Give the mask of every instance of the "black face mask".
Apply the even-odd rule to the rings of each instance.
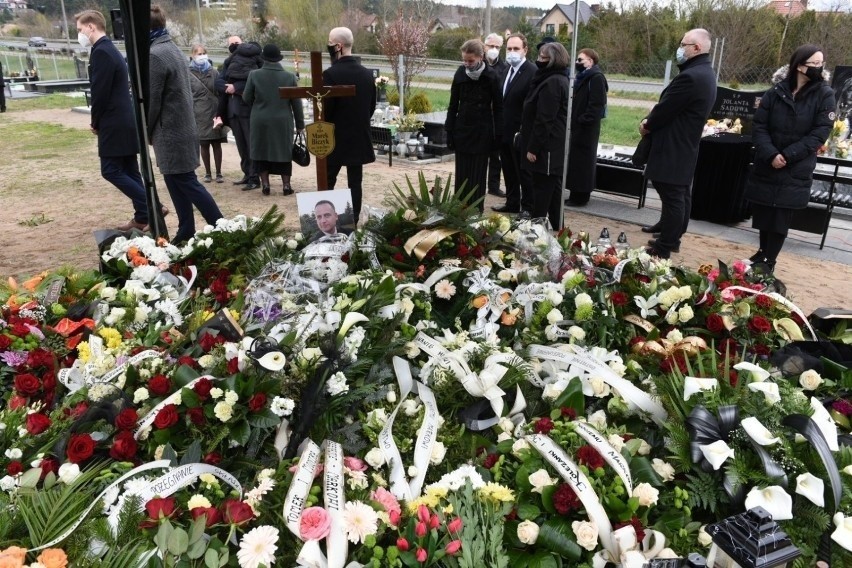
[[[233,54],[237,49],[239,45],[238,43],[230,43],[228,47],[228,51]]]
[[[575,68],[577,72],[581,72],[587,69],[585,67],[583,64],[584,63],[577,62],[575,64]]]
[[[328,45],[327,48],[329,54],[332,61],[336,60],[338,57],[337,45],[335,44],[333,45]]]
[[[535,64],[538,68],[539,69],[546,69],[550,62],[541,61],[535,60]]]
[[[807,67],[805,74],[808,79],[812,81],[820,81],[824,79],[822,75],[823,71],[823,67]]]

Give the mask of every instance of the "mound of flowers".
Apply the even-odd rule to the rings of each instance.
[[[845,327],[820,338],[795,304],[775,291],[777,284],[742,261],[691,270],[567,230],[555,235],[535,221],[477,216],[437,180],[431,188],[422,177],[351,236],[314,241],[281,230],[282,216],[274,209],[260,218],[236,217],[205,228],[182,249],[141,235],[122,236],[104,246],[100,273],[63,269],[20,283],[10,280],[0,296],[0,566],[373,566],[641,566],[652,560],[707,553],[712,539],[704,527],[758,506],[766,510],[800,551],[800,566],[822,559],[839,566],[852,564],[852,451],[849,446],[852,375],[843,365],[813,355],[813,345],[849,343]]]

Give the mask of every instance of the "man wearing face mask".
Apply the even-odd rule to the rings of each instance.
[[[132,201],[135,216],[126,224],[116,228],[126,232],[132,229],[144,230],[149,222],[145,188],[139,169],[137,156],[139,149],[134,111],[128,87],[128,73],[126,61],[105,32],[105,18],[99,11],[86,10],[75,15],[79,43],[84,49],[91,47],[89,70],[91,94],[91,130],[98,138],[98,154],[100,158],[102,176],[116,187]]]
[[[487,65],[496,72],[498,77],[503,77],[509,66],[507,62],[500,58],[500,53],[503,43],[503,38],[499,35],[495,33],[491,33],[485,39],[486,56],[485,59]],[[506,197],[506,193],[500,190],[501,159],[499,149],[492,151],[489,157],[488,174],[488,193],[500,197]]]
[[[662,207],[660,221],[653,226],[641,228],[645,232],[659,233],[658,237],[649,241],[648,253],[661,258],[668,258],[672,252],[678,252],[682,235],[686,232],[691,212],[691,184],[697,160],[701,134],[716,97],[716,81],[708,53],[711,46],[710,33],[703,29],[692,29],[684,35],[675,54],[680,72],[662,92],[660,100],[640,123],[639,131],[642,136],[651,136],[651,147],[645,171],[646,178],[651,180],[661,199]]]

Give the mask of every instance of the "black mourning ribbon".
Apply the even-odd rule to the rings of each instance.
[[[709,445],[719,440],[728,441],[730,433],[739,425],[739,414],[737,406],[731,405],[719,407],[718,412],[718,418],[701,405],[693,408],[686,420],[687,428],[691,436],[690,452],[693,463],[699,464],[702,470],[709,473],[715,471],[712,465],[703,455],[700,446]],[[733,481],[730,476],[726,474],[723,484],[726,492],[733,502],[738,502],[744,500],[744,489],[741,485],[735,489]]]
[[[819,456],[828,475],[834,500],[834,510],[836,511],[839,507],[842,489],[842,484],[839,471],[833,458],[832,453],[825,438],[817,425],[810,417],[800,414],[793,414],[782,419],[782,424],[793,429],[802,435],[812,446]]]
[[[457,413],[457,420],[463,424],[469,431],[481,431],[486,430],[496,425],[502,417],[496,416],[488,399],[481,399]],[[504,403],[506,408],[511,409],[514,405],[517,393],[517,389],[512,389],[503,396]]]

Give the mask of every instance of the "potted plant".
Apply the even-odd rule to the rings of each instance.
[[[424,126],[424,122],[418,119],[413,112],[409,112],[404,115],[397,118],[395,122],[396,124],[400,139],[407,142],[411,137],[413,133],[417,133]]]
[[[377,91],[377,101],[381,103],[387,103],[387,87],[389,83],[389,78],[385,76],[380,76],[375,79],[375,83]]]

